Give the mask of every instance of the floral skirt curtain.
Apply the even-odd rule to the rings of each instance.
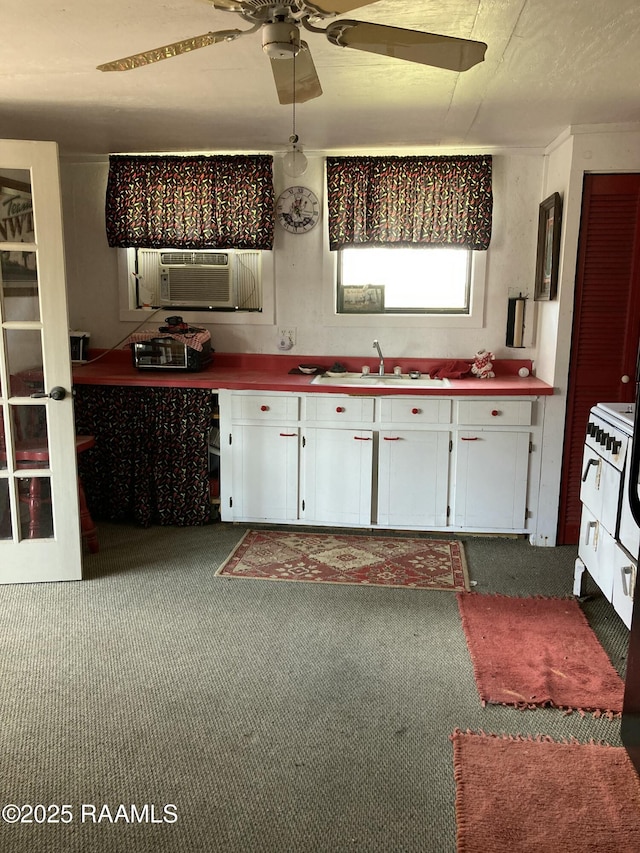
[[[97,446],[79,457],[79,467],[90,511],[94,518],[115,521],[131,521],[145,527],[153,524],[191,526],[205,524],[210,518],[208,475],[208,433],[211,421],[212,395],[207,390],[174,388],[129,388],[117,386],[80,386],[76,387],[75,406],[76,432],[95,435]]]

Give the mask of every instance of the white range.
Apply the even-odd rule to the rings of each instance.
[[[585,569],[589,572],[628,628],[630,627],[640,545],[640,530],[631,516],[628,498],[628,484],[635,405],[626,403],[599,403],[591,409],[585,439],[580,497],[582,504],[580,535],[574,578],[574,595],[581,595]]]

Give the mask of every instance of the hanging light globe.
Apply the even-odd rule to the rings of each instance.
[[[285,154],[283,158],[283,167],[286,174],[293,177],[298,177],[302,175],[306,172],[308,165],[308,161],[303,151],[302,145],[299,142],[299,138],[295,133],[288,139],[292,146]]]

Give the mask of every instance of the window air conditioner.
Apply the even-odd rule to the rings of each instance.
[[[233,292],[231,268],[231,257],[229,253],[209,251],[160,251],[158,259],[159,263],[160,300],[162,306],[181,308],[235,308],[235,296]]]

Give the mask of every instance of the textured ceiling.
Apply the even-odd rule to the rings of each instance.
[[[461,74],[334,46],[321,34],[305,33],[324,92],[321,97],[297,106],[296,129],[307,151],[450,147],[457,148],[545,147],[569,125],[640,122],[640,7],[636,0],[380,0],[342,17],[484,41],[488,44],[485,62]],[[260,32],[128,72],[100,73],[95,65],[214,30],[250,27],[237,14],[215,10],[207,0],[109,0],[108,4],[79,0],[23,0],[3,5],[0,59],[0,137],[56,140],[63,153],[178,151],[283,151],[291,131],[292,108],[279,105],[267,57],[262,53]]]

